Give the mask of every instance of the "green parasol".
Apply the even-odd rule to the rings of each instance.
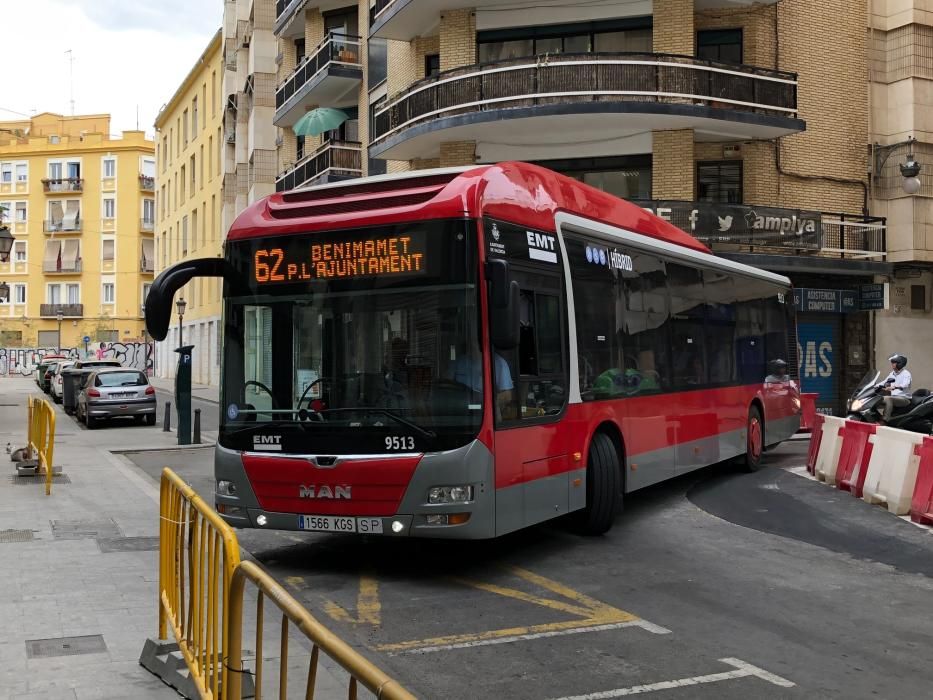
[[[323,107],[314,109],[304,114],[296,123],[292,128],[295,134],[307,136],[316,136],[336,128],[349,118],[347,114],[340,110],[331,108]]]

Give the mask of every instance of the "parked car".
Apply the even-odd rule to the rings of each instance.
[[[87,358],[89,359],[78,360],[75,362],[74,369],[82,369],[102,367],[123,367],[122,363],[116,359],[105,359]]]
[[[63,395],[63,382],[62,371],[68,367],[74,366],[75,362],[70,360],[65,360],[55,363],[50,383],[50,394],[55,403],[61,403]]]
[[[48,362],[45,366],[40,387],[45,393],[50,394],[51,392],[51,382],[56,368],[59,363],[65,361],[61,359],[55,359]]]
[[[149,382],[145,374],[135,368],[107,367],[94,370],[88,374],[77,395],[76,415],[86,423],[88,430],[98,427],[100,420],[118,417],[133,417],[137,423],[155,424],[156,416],[156,400],[155,389]]]
[[[61,354],[50,354],[43,357],[41,361],[37,365],[35,371],[35,380],[38,386],[42,387],[45,376],[45,373],[49,363],[55,360],[67,359],[65,355]]]

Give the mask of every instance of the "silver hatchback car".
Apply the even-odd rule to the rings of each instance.
[[[142,371],[131,368],[101,368],[90,372],[78,392],[76,411],[78,418],[86,423],[88,429],[95,429],[101,419],[117,417],[133,417],[137,423],[145,422],[149,425],[154,425],[156,420],[156,399],[155,390]]]

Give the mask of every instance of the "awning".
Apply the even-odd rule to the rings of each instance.
[[[63,220],[64,212],[61,201],[51,201],[49,204],[49,214],[50,230],[54,230],[60,228]]]
[[[78,265],[80,250],[80,241],[72,239],[63,241],[62,256],[62,270],[78,270]]]
[[[75,200],[70,200],[66,202],[66,207],[63,222],[65,230],[72,230],[76,228],[79,217],[79,211],[80,203]]]
[[[142,259],[152,264],[154,261],[154,240],[150,239],[142,239]]]
[[[59,260],[61,252],[61,241],[54,240],[46,241],[45,251],[43,259],[43,272],[53,272],[58,270]]]

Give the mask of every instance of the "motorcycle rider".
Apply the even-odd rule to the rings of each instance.
[[[893,370],[886,378],[882,385],[882,393],[887,394],[883,399],[884,407],[882,419],[886,422],[891,418],[895,408],[909,405],[910,401],[909,391],[912,379],[910,372],[906,370],[907,360],[906,356],[896,353],[888,358]]]

